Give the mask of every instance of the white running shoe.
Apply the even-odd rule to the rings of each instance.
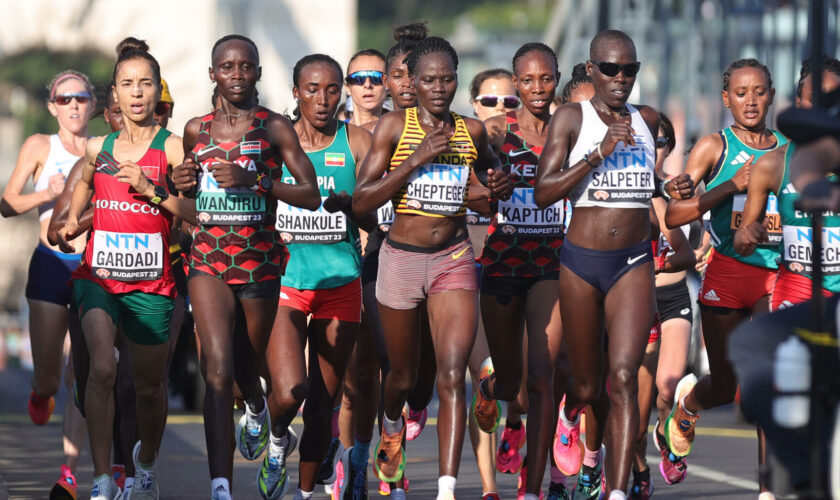
[[[111,474],[104,474],[94,479],[93,485],[91,491],[91,500],[116,500],[119,493],[119,489]]]
[[[135,469],[134,482],[128,496],[124,496],[124,500],[157,500],[159,497],[158,485],[156,479],[156,461],[151,464],[147,467],[141,467],[139,457],[141,443],[139,440],[135,445],[133,450],[132,457]]]
[[[223,486],[219,485],[212,493],[211,500],[232,500],[232,497],[229,491]]]
[[[255,460],[259,458],[265,449],[269,441],[270,425],[270,420],[267,403],[263,395],[264,405],[264,410],[259,414],[252,414],[246,402],[245,407],[245,412],[240,418],[236,426],[235,434],[237,447],[244,458],[248,460]]]

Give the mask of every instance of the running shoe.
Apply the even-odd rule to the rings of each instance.
[[[551,482],[549,486],[548,493],[546,500],[570,500],[570,494],[565,485],[561,483],[557,483]]]
[[[521,467],[521,468],[518,480],[517,491],[517,500],[522,500],[527,492],[526,490],[527,486],[527,463]],[[540,500],[544,500],[544,495],[542,491],[540,491],[539,496]]]
[[[240,418],[237,424],[235,433],[237,446],[243,457],[248,460],[257,460],[268,444],[270,429],[270,420],[267,403],[264,396],[263,397],[265,406],[263,411],[259,414],[254,414],[250,412],[247,404],[245,405],[245,412]]]
[[[695,427],[699,414],[690,415],[684,407],[682,403],[684,396],[690,392],[697,382],[697,377],[690,373],[681,379],[676,388],[673,408],[665,424],[665,435],[668,446],[673,454],[679,457],[685,457],[690,453],[693,443],[695,435]]]
[[[498,471],[502,473],[513,474],[517,473],[521,469],[523,462],[523,458],[519,451],[526,443],[525,423],[520,421],[520,426],[518,430],[505,424],[501,442],[497,451],[496,460],[496,467]]]
[[[595,467],[590,467],[586,465],[582,465],[578,474],[578,478],[577,485],[572,496],[576,500],[597,500],[601,498],[605,489],[602,467],[602,463],[600,460]]]
[[[107,474],[103,474],[95,478],[92,486],[90,500],[115,500],[119,494],[119,490],[111,475]]]
[[[481,369],[478,386],[474,389],[472,402],[473,416],[480,430],[486,433],[494,433],[498,426],[501,416],[501,403],[497,400],[485,398],[481,390],[481,384],[493,374],[493,367],[488,364],[484,364]]]
[[[125,487],[126,473],[124,465],[118,465],[114,464],[112,467],[112,476],[120,489],[120,490],[124,490]]]
[[[270,445],[257,475],[257,484],[259,493],[263,499],[274,500],[280,498],[287,493],[291,486],[286,471],[286,461],[288,456],[295,450],[297,443],[297,437],[290,426],[286,435],[281,440],[281,444],[278,450],[274,451]]]
[[[332,438],[326,455],[321,464],[319,474],[316,480],[316,484],[328,485],[336,482],[336,474],[337,460],[335,459],[341,460],[342,455],[339,451],[341,444],[339,438]]]
[[[658,419],[654,428],[653,436],[654,442],[660,453],[661,457],[659,468],[661,474],[667,484],[676,484],[682,482],[685,478],[687,474],[687,465],[685,457],[679,457],[673,454],[667,446],[667,442],[662,434],[660,434],[660,423]]]
[[[392,494],[390,483],[384,481],[380,481],[378,491],[381,496],[387,496]],[[404,476],[402,479],[403,483],[403,492],[410,492],[410,483],[409,479]]]
[[[232,500],[232,498],[229,490],[227,490],[224,486],[220,485],[213,491],[211,496],[211,500]]]
[[[374,456],[374,468],[376,473],[380,480],[387,482],[396,482],[403,476],[406,460],[406,456],[401,444],[406,431],[406,426],[403,425],[401,431],[391,436],[383,429],[379,443],[377,445]]]
[[[351,447],[344,452],[336,468],[341,471],[334,486],[332,500],[368,500],[367,485],[367,466],[359,469],[355,468],[351,461]]]
[[[650,475],[650,468],[648,470],[641,472],[632,471],[633,477],[633,483],[627,496],[628,500],[648,500],[653,496],[654,488]]]
[[[45,425],[49,420],[53,412],[55,405],[55,401],[53,397],[46,398],[36,395],[33,389],[29,396],[28,409],[31,420],[37,425]]]
[[[564,423],[562,418],[558,416],[557,421],[554,442],[552,447],[555,463],[559,470],[566,476],[573,476],[579,473],[582,463],[583,445],[580,439],[580,422],[582,419],[579,415],[574,426],[569,427]],[[561,415],[564,410],[565,404],[565,396],[560,404],[559,411]]]
[[[60,469],[60,477],[54,484],[50,492],[49,497],[50,500],[76,500],[77,496],[77,486],[76,479],[71,470],[67,465],[62,465]]]
[[[406,441],[412,441],[419,437],[425,426],[427,420],[428,412],[427,407],[419,411],[413,409],[407,404],[403,412],[406,424]]]
[[[490,493],[484,493],[481,500],[501,500],[501,499],[497,493],[493,492],[488,492]]]
[[[141,442],[137,440],[132,453],[132,458],[135,470],[134,482],[127,498],[134,500],[156,500],[159,496],[158,485],[156,479],[156,463],[148,464],[144,467],[141,467],[139,457]]]
[[[407,490],[399,489],[401,488],[397,488],[392,491],[391,495],[391,500],[406,500],[406,496]],[[447,500],[455,500],[454,495],[455,494],[451,494],[445,498]]]

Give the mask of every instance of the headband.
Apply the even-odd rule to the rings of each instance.
[[[71,78],[79,80],[82,83],[89,89],[89,84],[81,77],[77,75],[72,73],[68,73],[58,78],[53,84],[50,90],[50,101],[53,101],[55,97],[55,91],[59,84]]]

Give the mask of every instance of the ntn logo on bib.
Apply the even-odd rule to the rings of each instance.
[[[470,169],[464,165],[440,164],[431,163],[419,167],[411,173],[406,184],[405,199],[405,206],[410,209],[441,215],[456,215],[464,206],[467,196]]]
[[[92,272],[101,279],[111,279],[119,281],[140,281],[161,279],[163,272],[164,251],[162,235],[158,233],[120,233],[101,230],[94,232],[91,266]]]

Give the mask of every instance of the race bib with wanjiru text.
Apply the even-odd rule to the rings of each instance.
[[[213,175],[207,168],[215,163],[211,160],[207,160],[201,164],[202,171],[199,175],[198,193],[196,199],[196,207],[199,222],[204,225],[259,225],[265,220],[266,203],[265,198],[247,187],[225,188],[220,188]],[[253,160],[244,159],[234,162],[249,171],[257,171]]]

